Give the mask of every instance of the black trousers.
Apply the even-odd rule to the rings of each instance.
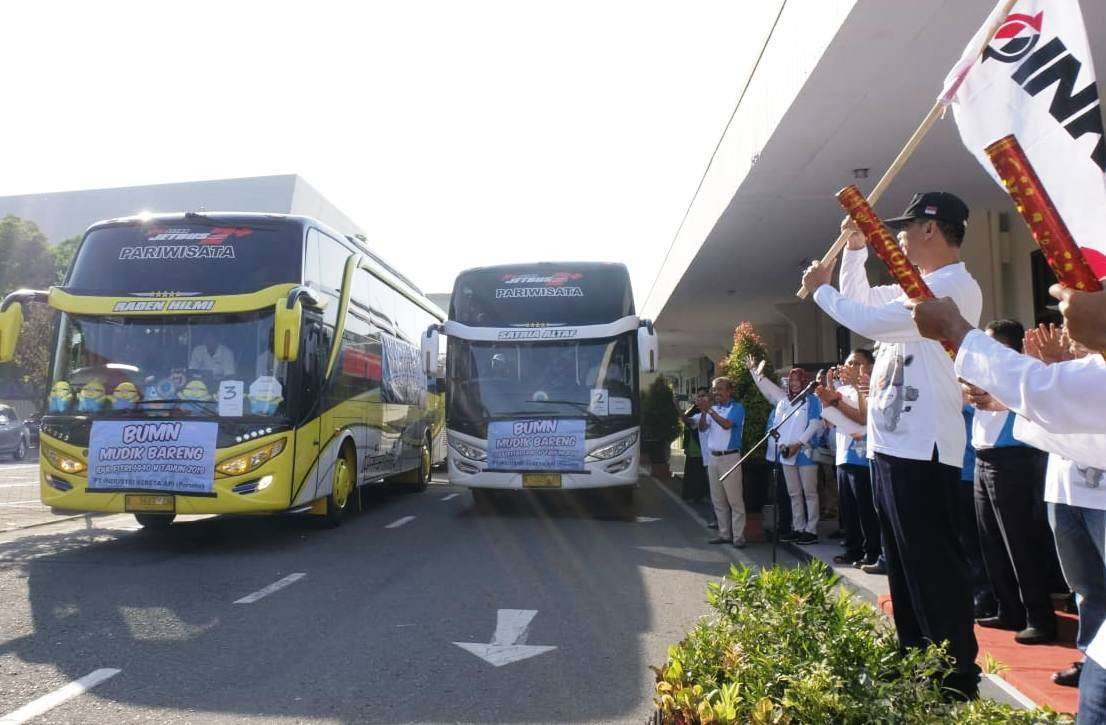
[[[701,455],[697,453],[685,453],[685,463],[681,495],[684,500],[696,501],[709,497],[709,483],[706,470]]]
[[[959,540],[964,554],[969,584],[972,592],[975,608],[984,613],[996,613],[996,600],[981,549],[981,541],[980,528],[977,522],[976,504],[973,483],[961,479],[956,496],[956,508]]]
[[[839,498],[839,516],[845,535],[844,540],[846,555],[864,559],[874,563],[882,554],[880,525],[875,506],[875,502],[871,484],[870,470],[867,465],[843,464],[836,467]]]
[[[974,497],[984,563],[996,596],[999,616],[1016,626],[1032,625],[1048,630],[1055,630],[1056,624],[1050,593],[1056,561],[1055,544],[1048,525],[1043,493],[1047,454],[1032,448],[1019,446],[978,450],[977,456]]]
[[[778,464],[772,462],[775,509],[778,519],[779,534],[789,533],[793,531],[791,508],[791,501],[787,488],[782,467]]]
[[[877,453],[873,465],[876,502],[884,537],[889,583],[893,604],[895,626],[901,647],[923,647],[930,643],[948,642],[949,653],[954,658],[956,673],[948,684],[964,692],[975,693],[980,669],[975,663],[979,648],[974,633],[972,596],[968,585],[963,554],[958,541],[955,508],[956,487],[960,485],[960,469],[938,463],[935,449],[932,461],[909,460]]]

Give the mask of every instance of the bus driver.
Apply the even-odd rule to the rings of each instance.
[[[202,333],[201,344],[194,348],[191,353],[188,368],[208,372],[217,379],[232,376],[235,372],[235,365],[233,353],[227,346],[219,342],[213,330],[207,329]]]

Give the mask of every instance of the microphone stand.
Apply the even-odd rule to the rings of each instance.
[[[817,379],[809,383],[806,388],[789,401],[795,406],[783,419],[775,423],[772,428],[743,455],[737,463],[719,477],[719,482],[723,481],[743,464],[750,456],[761,448],[771,438],[776,443],[775,450],[775,457],[770,494],[773,505],[772,565],[777,563],[777,551],[779,540],[779,508],[776,493],[779,484],[780,456],[778,441],[780,437],[779,429],[784,423],[805,406],[808,398],[817,385]]]

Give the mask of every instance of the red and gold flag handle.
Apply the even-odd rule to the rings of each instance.
[[[920,271],[907,257],[888,228],[876,214],[857,186],[851,185],[838,192],[837,197],[839,202],[863,234],[876,255],[882,260],[893,277],[910,299],[935,299],[935,296],[924,280]],[[956,356],[956,349],[946,341],[940,341],[952,358]]]
[[[1020,214],[1026,223],[1058,281],[1064,286],[1081,291],[1100,291],[1102,286],[1075,241],[1017,140],[1012,134],[988,146],[985,151]]]

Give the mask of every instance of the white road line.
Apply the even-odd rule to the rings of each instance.
[[[257,591],[243,597],[235,601],[234,604],[250,604],[255,602],[294,583],[307,575],[304,573],[293,573]]]
[[[450,494],[445,496],[440,500],[443,501],[448,501],[452,499],[457,498],[460,494],[456,493],[452,493]]]
[[[680,508],[703,527],[704,531],[708,531],[708,522],[703,518],[690,506],[665,486],[651,476],[647,476],[658,488]],[[727,545],[728,546],[719,547],[727,551],[725,552],[739,561],[749,566],[754,566],[755,562],[742,552]]]
[[[83,693],[120,673],[121,669],[103,668],[94,671],[87,675],[27,704],[19,709],[0,717],[0,723],[6,724],[23,723],[46,712]]]
[[[27,500],[10,502],[6,502],[0,503],[0,506],[12,506],[25,504],[36,503],[41,503],[40,499],[33,499],[31,500]]]
[[[391,529],[400,527],[415,520],[416,516],[405,516],[385,526],[384,528]]]

